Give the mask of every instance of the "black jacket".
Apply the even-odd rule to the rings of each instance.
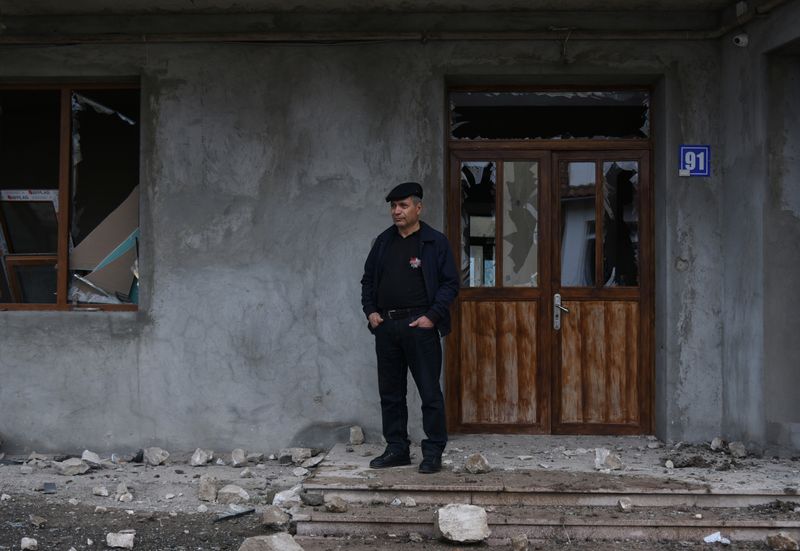
[[[422,261],[422,271],[430,310],[425,314],[435,325],[441,336],[447,335],[451,330],[449,306],[458,294],[459,280],[452,252],[446,237],[440,232],[432,228],[424,222],[420,222],[420,252],[419,257]],[[377,302],[377,293],[382,271],[383,259],[389,239],[398,231],[393,224],[377,237],[367,258],[361,283],[362,287],[362,294],[361,298],[363,310],[366,316],[378,311]]]

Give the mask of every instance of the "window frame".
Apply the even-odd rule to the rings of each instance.
[[[67,300],[69,263],[68,237],[70,229],[71,188],[72,104],[71,97],[74,90],[135,90],[140,92],[139,102],[141,107],[141,86],[139,79],[121,79],[99,80],[100,79],[53,81],[24,81],[0,82],[0,91],[13,90],[56,90],[60,92],[59,107],[59,169],[58,184],[59,210],[57,214],[57,225],[56,302],[47,304],[33,303],[0,303],[0,312],[5,311],[106,311],[135,312],[139,310],[139,304],[105,304],[95,303],[73,304]],[[141,184],[141,169],[138,176]],[[139,162],[141,168],[141,146]],[[140,127],[140,147],[141,145],[141,125]],[[38,255],[29,255],[34,259]]]

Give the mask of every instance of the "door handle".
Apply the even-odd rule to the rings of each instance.
[[[553,311],[553,328],[556,330],[560,330],[561,326],[561,319],[562,313],[568,313],[569,309],[562,305],[562,299],[560,293],[555,293],[553,301],[554,306]]]

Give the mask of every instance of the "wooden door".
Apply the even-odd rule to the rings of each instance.
[[[545,152],[455,152],[451,158],[450,216],[449,223],[451,243],[461,272],[462,286],[454,314],[454,333],[448,345],[447,394],[450,425],[454,431],[548,433],[550,425],[549,395],[550,389],[547,357],[548,343],[542,328],[548,325],[549,269],[548,248],[541,245],[549,240],[549,213],[540,208],[550,200],[550,155]]]
[[[553,363],[553,432],[585,434],[639,434],[651,431],[651,410],[652,244],[649,152],[641,150],[554,154],[554,229],[551,253],[553,302],[551,348]]]
[[[447,343],[446,383],[449,425],[453,432],[571,433],[576,434],[637,434],[651,431],[652,245],[649,150],[621,151],[561,152],[507,149],[503,150],[454,151],[451,156],[448,230],[462,279],[462,288],[454,308],[454,331]],[[556,308],[555,297],[561,299],[561,308]]]

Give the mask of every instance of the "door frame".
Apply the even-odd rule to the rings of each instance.
[[[535,289],[516,288],[508,291],[500,287],[484,288],[477,292],[471,291],[476,297],[501,299],[522,291],[521,300],[528,295],[533,299],[540,297],[537,313],[540,323],[548,323],[548,330],[539,330],[537,336],[538,355],[537,383],[542,399],[537,408],[543,422],[536,425],[509,424],[475,425],[461,423],[460,334],[460,311],[456,305],[452,309],[454,330],[445,341],[445,384],[448,431],[456,433],[565,434],[648,434],[653,432],[655,392],[654,338],[655,330],[655,279],[654,184],[652,139],[616,139],[612,140],[530,140],[464,141],[448,140],[446,149],[447,161],[445,197],[445,215],[446,233],[454,250],[460,277],[460,256],[461,196],[459,163],[463,160],[485,160],[490,157],[499,161],[535,159],[540,161],[539,214],[541,223],[539,236],[540,286]],[[557,159],[570,153],[578,155],[587,152],[615,154],[629,152],[645,153],[640,171],[650,182],[642,191],[641,204],[640,235],[646,234],[640,249],[642,270],[640,274],[640,367],[639,390],[641,398],[639,406],[640,422],[638,427],[582,424],[578,426],[557,423],[555,398],[558,394],[556,373],[560,360],[559,335],[552,328],[553,289],[561,286],[554,278],[561,273],[553,267],[560,261],[560,252],[553,241],[552,233],[561,215],[554,214],[554,201],[558,196]],[[503,239],[501,221],[496,230],[497,240]],[[543,242],[549,254],[543,258]],[[497,186],[503,185],[498,174]]]

